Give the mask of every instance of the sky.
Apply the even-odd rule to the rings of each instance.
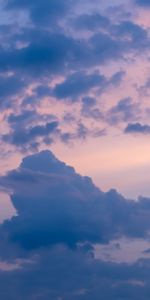
[[[37,3],[24,1],[20,5],[18,0],[6,1],[0,0],[1,11],[0,32],[1,45],[0,54],[0,80],[1,100],[0,126],[1,138],[0,172],[3,174],[12,168],[16,168],[24,156],[46,149],[52,150],[60,159],[75,167],[80,174],[92,177],[97,186],[106,191],[113,187],[128,198],[136,199],[139,195],[150,196],[150,191],[148,178],[150,174],[149,138],[150,132],[149,115],[150,117],[149,96],[150,81],[149,52],[150,43],[149,30],[149,1],[103,1],[75,1],[70,0],[65,4],[63,0],[39,1]]]
[[[150,173],[150,54],[150,0],[85,0],[35,0],[0,0],[0,294],[4,300],[33,299],[48,300],[95,300],[99,299],[120,300],[149,300],[150,284],[150,187],[149,183]]]

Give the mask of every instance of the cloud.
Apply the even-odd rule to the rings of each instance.
[[[85,228],[86,224],[80,225],[82,217],[86,218],[86,211],[85,216],[83,211],[85,204],[84,196],[87,202],[90,197],[91,197],[100,193],[94,186],[89,178],[83,178],[76,174],[73,168],[68,167],[63,163],[59,162],[53,155],[48,152],[43,152],[25,159],[24,160],[19,170],[10,172],[7,178],[5,178],[6,186],[16,190],[12,199],[14,205],[19,214],[16,220],[12,221],[11,228],[14,226],[14,234],[12,231],[12,239],[17,241],[22,244],[23,247],[28,248],[36,247],[45,244],[66,243],[73,246],[80,239],[80,235],[86,236],[91,235],[91,239],[93,234]],[[20,227],[24,228],[24,234],[20,230],[16,232],[17,221],[21,222]],[[24,197],[23,201],[19,199],[23,191]],[[18,197],[15,197],[15,193],[17,193]],[[93,220],[89,220],[90,224]],[[81,225],[81,233],[79,229]],[[24,223],[24,216],[26,220]],[[26,228],[26,221],[28,224]]]
[[[17,96],[18,94],[18,97],[20,93],[23,92],[24,89],[26,85],[26,81],[14,75],[7,76],[3,75],[0,75],[0,92],[1,90],[0,97],[0,104],[1,108],[11,107],[12,105],[10,101],[10,97],[12,98]]]
[[[0,292],[4,299],[33,299],[37,298],[41,300],[55,299],[71,299],[84,300],[99,299],[100,294],[104,300],[108,298],[112,300],[123,298],[127,300],[132,294],[132,299],[140,300],[141,296],[145,300],[149,291],[149,261],[146,262],[142,261],[133,265],[119,264],[103,262],[94,259],[84,251],[73,252],[68,249],[55,247],[57,248],[39,253],[36,260],[33,264],[27,263],[22,269],[9,272],[0,272]],[[14,298],[11,297],[13,293]]]
[[[85,117],[89,118],[93,118],[95,120],[99,120],[103,119],[103,114],[96,106],[97,102],[95,98],[89,97],[83,97],[82,99],[82,103],[81,114]]]
[[[10,71],[19,72],[21,77],[26,75],[29,81],[29,77],[33,79],[51,74],[59,74],[65,71],[76,71],[83,68],[86,70],[88,68],[103,64],[109,61],[113,61],[117,59],[122,58],[132,51],[136,53],[142,49],[145,50],[149,48],[149,41],[147,31],[141,27],[131,22],[122,22],[115,26],[110,26],[109,32],[100,31],[96,30],[90,37],[85,37],[81,39],[78,35],[72,35],[66,32],[64,28],[57,30],[53,24],[52,31],[35,27],[26,26],[24,29],[20,28],[19,33],[15,31],[9,33],[6,39],[2,35],[2,45],[0,51],[0,57],[1,71],[5,72]],[[9,43],[10,39],[12,46],[6,47]],[[43,11],[41,10],[41,15]]]
[[[85,74],[82,72],[77,72],[75,73],[74,73],[67,78],[66,78],[64,82],[61,83],[56,85],[53,92],[56,97],[56,98],[60,99],[71,98],[73,102],[74,101],[77,101],[79,96],[80,96],[83,94],[85,94],[91,90],[97,87],[103,86],[106,82],[106,78],[102,75],[101,75],[97,72],[96,72],[92,74]]]
[[[122,21],[124,22],[119,22],[121,23],[117,25],[112,27],[112,32],[114,32],[116,37],[122,38],[126,43],[125,43],[127,47],[139,50],[144,47],[149,47],[149,41],[148,32],[142,27],[130,21]]]
[[[114,125],[120,122],[128,122],[128,121],[136,119],[140,115],[140,111],[139,104],[134,102],[132,98],[129,97],[121,99],[114,107],[112,107],[106,114],[106,119],[108,122],[109,123]]]
[[[61,83],[56,84],[52,92],[55,97],[59,100],[60,99],[69,99],[74,102],[79,101],[77,100],[81,97],[79,96],[85,95],[95,90],[95,89],[98,90],[98,94],[102,93],[106,90],[111,86],[116,85],[118,86],[121,82],[124,75],[124,72],[118,72],[114,74],[109,78],[108,78],[101,74],[100,75],[98,71],[93,72],[95,73],[77,72],[76,72],[70,75]],[[90,98],[87,95],[87,99]]]
[[[150,211],[149,200],[143,198],[140,202],[128,201],[125,199],[114,190],[104,193],[99,190],[88,177],[83,177],[77,174],[74,169],[61,162],[49,151],[42,152],[25,158],[19,168],[10,172],[5,176],[0,178],[0,183],[4,188],[12,191],[11,200],[18,214],[18,215],[2,225],[2,230],[11,242],[18,245],[22,248],[28,250],[34,249],[45,246],[60,244],[65,244],[72,248],[77,247],[78,243],[105,243],[117,237],[124,235],[131,237],[144,237],[148,236],[150,225]]]
[[[150,6],[150,0],[136,0],[136,3],[139,5],[145,7],[143,6],[148,7]]]
[[[84,14],[79,16],[75,19],[73,23],[76,29],[85,30],[93,31],[105,28],[105,30],[108,29],[111,24],[110,25],[110,20],[106,17],[97,13],[93,13],[95,14]]]
[[[100,294],[102,299],[118,300],[123,298],[126,300],[130,299],[131,296],[133,300],[147,299],[147,295],[149,295],[149,276],[150,264],[149,260],[138,262],[132,265],[124,264],[119,264],[104,262],[93,259],[91,255],[82,250],[77,252],[61,247],[57,247],[47,251],[39,252],[35,261],[24,265],[22,269],[9,272],[0,272],[0,292],[4,300],[16,299],[20,298],[24,300],[29,299],[42,299],[47,300],[51,299],[82,300],[89,300],[93,299],[98,300]]]
[[[20,113],[16,114],[14,113],[10,113],[7,118],[6,117],[8,123],[11,127],[14,130],[18,130],[18,123],[19,125],[20,130],[21,128],[25,130],[26,127],[28,127],[28,128],[32,126],[36,123],[39,122],[44,122],[57,121],[57,117],[55,115],[51,114],[39,114],[36,110],[28,109],[29,110],[24,110],[22,109]]]
[[[112,262],[108,259],[103,261],[95,257],[94,244],[104,244],[118,237],[143,237],[149,239],[150,217],[150,199],[142,198],[137,202],[125,199],[114,190],[104,193],[95,187],[90,178],[81,176],[71,167],[60,161],[49,151],[43,151],[36,154],[25,157],[18,169],[11,171],[5,176],[0,178],[0,185],[11,191],[11,200],[18,214],[10,220],[5,221],[0,227],[0,256],[6,266],[6,270],[0,268],[0,293],[4,300],[14,299],[66,299],[70,300],[99,299],[99,294],[105,299],[118,300],[123,297],[127,300],[132,295],[133,300],[147,299],[147,294],[150,288],[149,279],[150,259],[141,259],[131,264]]]
[[[37,149],[39,144],[38,139],[42,138],[44,143],[51,144],[53,140],[51,135],[55,135],[57,131],[59,123],[57,121],[53,121],[47,123],[43,125],[36,125],[28,128],[23,127],[19,127],[15,125],[13,131],[12,129],[10,133],[2,135],[2,140],[6,143],[20,147],[20,149],[24,150],[31,149],[35,150]],[[9,118],[9,120],[10,124],[13,118],[14,121],[14,118],[13,117]],[[20,118],[24,118],[23,114]],[[19,122],[21,121],[20,119]]]
[[[68,11],[69,7],[72,2],[71,0],[67,1],[67,3],[63,0],[53,0],[49,1],[47,0],[41,1],[43,0],[37,0],[35,5],[35,1],[25,1],[23,0],[20,4],[20,1],[16,0],[7,0],[6,5],[6,9],[11,10],[27,10],[29,13],[30,18],[32,22],[38,25],[49,25],[52,23],[56,23],[59,19],[63,18]]]
[[[150,126],[146,124],[147,125],[143,125],[139,123],[129,123],[127,127],[125,129],[125,133],[128,134],[128,133],[135,134],[150,134]]]
[[[61,72],[65,67],[66,61],[68,61],[70,51],[74,52],[73,51],[76,46],[76,41],[71,38],[66,36],[63,34],[48,34],[45,32],[39,33],[38,40],[35,40],[37,32],[36,31],[33,36],[32,32],[28,33],[30,38],[29,40],[29,44],[19,49],[15,48],[7,50],[0,51],[0,60],[2,61],[1,68],[4,72],[7,69],[11,71],[12,70],[19,72],[24,72],[24,75],[28,74],[32,78],[42,76],[47,73],[52,74],[50,73],[54,73]],[[61,48],[61,54],[60,50]]]
[[[72,1],[66,3],[62,0],[52,1],[38,1],[36,5],[31,1],[23,1],[20,5],[19,1],[7,1],[5,8],[5,13],[19,12],[29,13],[32,23],[24,21],[24,26],[21,22],[18,27],[11,25],[0,27],[1,48],[0,49],[0,63],[2,99],[1,102],[3,107],[8,109],[10,105],[16,112],[16,105],[22,105],[23,110],[29,110],[29,106],[37,108],[42,102],[47,97],[50,104],[52,100],[52,94],[57,101],[66,99],[75,102],[81,97],[85,96],[90,97],[90,93],[96,90],[100,96],[104,92],[108,93],[110,88],[116,86],[116,89],[123,79],[125,71],[119,71],[109,78],[96,71],[101,66],[105,67],[108,63],[126,59],[128,60],[129,54],[136,55],[142,48],[142,53],[149,48],[149,41],[147,31],[138,25],[132,22],[124,22],[118,21],[114,24],[109,18],[102,14],[98,13],[85,13],[82,15],[77,9],[74,15],[74,22],[82,27],[89,25],[91,32],[82,36],[81,32],[75,28],[70,20],[69,10],[74,11],[74,5]],[[81,108],[81,117],[91,118],[97,120],[101,119],[101,112],[97,106],[86,110],[84,105],[83,111]],[[59,75],[63,82],[57,83],[54,88],[54,82],[58,82]],[[23,98],[22,91],[26,91]],[[37,125],[41,126],[40,119]],[[66,17],[66,24],[63,18]],[[73,133],[69,132],[70,137]],[[70,31],[67,29],[69,25]]]

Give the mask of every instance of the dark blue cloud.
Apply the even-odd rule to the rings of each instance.
[[[19,270],[15,270],[11,272],[0,272],[0,293],[4,300],[29,299],[29,300],[37,298],[41,300],[57,299],[76,300],[98,300],[101,294],[101,299],[118,300],[122,299],[129,300],[147,300],[149,295],[150,285],[149,281],[150,261],[148,260],[138,262],[134,264],[119,264],[108,262],[103,262],[92,258],[92,255],[88,254],[83,251],[71,251],[62,247],[38,253],[36,260],[33,264],[26,264]]]
[[[58,118],[49,120],[48,118],[43,119],[39,116],[33,113],[28,117],[24,115],[24,111],[37,110],[38,106],[42,104],[45,99],[51,103],[54,99],[60,101],[75,102],[80,101],[81,105],[80,116],[72,123],[72,127],[68,130],[60,125],[57,134],[58,138],[65,143],[80,138],[85,138],[89,136],[95,137],[100,135],[105,132],[105,128],[100,128],[102,125],[96,123],[102,120],[106,123],[117,125],[118,122],[132,122],[138,120],[134,116],[127,119],[127,112],[115,111],[115,107],[107,113],[110,116],[104,116],[101,108],[96,105],[91,107],[86,103],[81,102],[83,97],[88,98],[93,93],[96,98],[100,97],[104,91],[108,93],[111,88],[118,87],[124,78],[125,73],[122,69],[111,76],[104,75],[99,71],[100,67],[119,60],[129,60],[130,54],[133,56],[142,53],[149,48],[149,38],[146,29],[131,21],[126,21],[116,20],[116,22],[99,12],[89,12],[85,10],[83,14],[75,9],[75,5],[73,1],[55,0],[57,1],[38,0],[36,4],[32,1],[25,1],[9,0],[5,5],[5,15],[15,12],[15,16],[22,17],[28,14],[30,20],[25,19],[16,26],[13,24],[0,26],[0,38],[1,42],[0,53],[0,64],[1,94],[0,98],[2,107],[7,109],[11,106],[12,112],[10,117],[4,119],[8,122],[9,132],[7,135],[2,133],[2,139],[21,150],[30,149],[36,149],[41,144],[51,144],[56,134],[40,134],[41,126],[45,126],[52,121],[57,121]],[[89,130],[86,124],[83,124],[87,121],[83,118],[94,120],[93,126],[97,126],[97,130],[93,128]],[[16,115],[16,107],[19,103],[20,107],[16,121],[12,121],[12,114]],[[135,108],[128,105],[130,112]],[[62,78],[62,82],[58,82],[58,78]],[[85,35],[82,30],[88,30]]]
[[[82,99],[83,107],[85,104],[86,107],[90,107],[90,108],[96,105],[97,102],[95,98],[91,97],[86,96],[88,97],[83,97]]]
[[[8,123],[10,126],[12,135],[15,135],[15,132],[19,132],[17,131],[19,130],[23,132],[28,131],[33,127],[35,127],[35,124],[41,122],[47,123],[47,124],[53,121],[57,121],[57,117],[54,115],[47,113],[49,114],[39,114],[36,110],[30,109],[32,110],[24,110],[22,109],[20,113],[17,114],[13,113],[9,114],[7,118],[6,119]],[[19,125],[19,129],[18,127]]]
[[[105,28],[105,31],[111,25],[110,20],[106,17],[97,13],[93,13],[95,14],[84,14],[77,17],[73,23],[76,29],[85,30],[93,31]]]
[[[125,72],[123,71],[118,71],[120,72],[116,72],[110,79],[110,82],[109,83],[113,85],[120,86],[118,85],[122,82],[125,75]]]
[[[142,259],[131,264],[120,263],[100,260],[95,257],[94,243],[106,243],[112,239],[124,236],[131,237],[144,237],[149,239],[150,219],[150,199],[142,198],[137,202],[125,199],[114,190],[104,193],[94,186],[90,178],[81,176],[71,167],[60,161],[50,151],[45,151],[24,158],[19,168],[10,172],[5,176],[0,178],[0,185],[11,191],[11,200],[18,214],[10,220],[5,221],[0,227],[0,256],[6,264],[13,263],[13,264],[22,263],[21,267],[16,270],[8,271],[0,271],[0,293],[4,300],[29,299],[59,299],[59,297],[69,300],[99,299],[99,295],[104,299],[116,300],[123,299],[147,300],[150,288],[149,277],[150,263],[149,259]]]
[[[69,58],[70,52],[73,52],[76,46],[76,41],[71,38],[66,36],[62,34],[57,34],[44,36],[44,33],[42,37],[39,36],[36,42],[32,40],[29,45],[20,49],[14,49],[6,51],[0,51],[1,69],[2,71],[9,70],[21,71],[27,72],[28,76],[36,76],[34,77],[43,76],[45,72],[45,74],[49,74],[54,73],[61,72]],[[60,51],[61,48],[61,53]]]
[[[106,115],[106,119],[108,122],[109,123],[114,125],[120,122],[128,122],[137,118],[140,113],[140,111],[139,104],[134,102],[132,98],[128,97],[123,99],[122,99],[113,107],[108,111]]]
[[[90,178],[77,175],[74,169],[59,161],[50,151],[45,151],[25,158],[18,169],[10,172],[5,177],[1,177],[0,184],[6,188],[13,190],[11,200],[18,214],[17,216],[4,223],[0,232],[8,237],[10,243],[18,245],[23,249],[30,250],[50,246],[57,244],[65,244],[72,248],[76,248],[79,243],[89,242],[90,243],[105,243],[117,237],[125,236],[132,237],[148,237],[150,225],[150,207],[148,199],[142,199],[138,202],[130,201],[125,199],[114,190],[104,193],[94,186]],[[84,135],[84,128],[80,126],[79,133]]]
[[[125,129],[125,133],[138,134],[150,134],[150,125],[144,124],[144,125],[140,123],[129,123],[127,127]]]
[[[9,106],[8,107],[12,105],[10,101],[10,98],[19,96],[19,95],[24,89],[26,85],[26,82],[23,80],[14,75],[8,76],[6,76],[0,75],[0,106],[2,107],[0,108]]]
[[[114,32],[115,36],[120,38],[121,37],[127,42],[126,45],[127,47],[131,47],[136,48],[136,46],[139,51],[141,47],[142,48],[149,47],[149,41],[148,32],[142,27],[132,22],[128,21],[124,21],[119,24],[120,25],[112,26],[112,32]]]
[[[41,154],[28,157],[22,163],[20,170],[11,172],[5,181],[13,187],[17,186],[27,192],[21,201],[19,199],[21,190],[16,191],[12,199],[13,203],[17,209],[20,216],[11,225],[12,227],[14,223],[14,233],[11,234],[13,240],[22,244],[23,247],[28,248],[36,247],[46,243],[46,244],[66,242],[67,244],[74,245],[78,239],[83,234],[88,235],[95,236],[95,233],[85,232],[83,224],[82,234],[79,231],[77,224],[82,218],[84,203],[80,199],[85,197],[89,200],[90,195],[96,196],[100,193],[96,187],[94,186],[89,178],[83,178],[76,174],[73,168],[68,167],[63,163],[59,162],[50,152],[42,152]],[[22,213],[31,219],[26,227],[25,223],[21,217]],[[17,222],[21,220],[20,228],[22,227],[24,233],[17,229],[18,227]],[[36,173],[38,175],[35,181],[33,178],[29,184],[29,178],[34,177]],[[29,191],[33,192],[33,196],[27,196]],[[28,225],[32,223],[33,228],[28,229]],[[25,184],[31,187],[26,190]],[[32,230],[29,234],[28,230]]]
[[[33,150],[38,149],[39,143],[38,139],[41,138],[43,142],[47,144],[51,144],[53,140],[52,137],[54,133],[54,136],[56,132],[59,125],[57,121],[52,121],[54,122],[49,122],[43,125],[37,125],[27,128],[29,127],[18,127],[18,123],[17,126],[15,123],[14,129],[9,133],[2,136],[2,140],[7,143],[9,143],[18,147],[23,150],[33,148]],[[22,117],[24,116],[19,116]]]
[[[93,31],[90,36],[80,38],[76,35],[70,34],[65,27],[59,28],[51,23],[50,30],[42,27],[32,26],[29,24],[19,28],[8,26],[3,29],[6,33],[4,38],[2,34],[2,27],[0,31],[2,44],[0,50],[0,72],[6,74],[1,76],[2,84],[1,88],[2,92],[2,98],[1,102],[4,107],[9,107],[9,103],[15,110],[16,101],[12,101],[14,95],[22,105],[23,110],[28,110],[28,106],[36,108],[44,97],[48,97],[51,102],[50,96],[54,95],[57,100],[66,99],[73,101],[80,100],[80,97],[87,96],[92,89],[97,89],[99,95],[110,87],[119,85],[124,75],[124,71],[118,72],[109,78],[95,72],[94,68],[115,60],[121,59],[132,50],[136,52],[142,49],[147,49],[149,43],[146,32],[144,29],[130,22],[122,22],[114,27],[106,17],[97,14],[91,15],[84,14],[79,16],[86,24],[88,17],[90,26]],[[36,10],[40,13],[39,9],[43,4],[43,9],[48,5],[47,12],[55,10],[59,4],[65,7],[61,10],[64,15],[68,9],[63,1],[52,3],[39,1],[36,6],[33,2],[23,1],[21,4],[16,1],[8,1],[7,5],[11,4],[14,9],[28,10],[31,16],[32,12]],[[12,137],[6,140],[12,144],[21,147],[21,138],[23,146],[28,141],[27,135],[31,135],[26,130],[18,132],[18,130],[14,131],[10,130]],[[85,106],[81,110],[82,116],[98,120],[103,118],[100,108],[95,107],[91,108]],[[34,87],[31,95],[24,95],[23,100],[20,94],[25,87],[28,88],[32,85],[36,84],[36,89]],[[54,89],[51,86],[52,80],[56,78],[59,73],[64,78],[62,83],[56,85]],[[61,136],[61,140],[66,140],[73,139],[74,135],[70,132],[63,132]],[[45,137],[44,143],[52,143],[51,139]],[[40,119],[36,123],[37,126],[41,126]],[[7,79],[7,73],[14,74]],[[56,10],[58,14],[55,19],[59,18],[60,12]],[[41,14],[46,14],[45,10],[41,10]],[[37,142],[34,141],[34,147],[37,147]],[[23,123],[20,118],[20,128]],[[104,26],[105,23],[109,23],[109,26]],[[33,122],[36,119],[33,113]],[[142,41],[142,47],[141,45],[140,38]]]
[[[10,46],[9,40],[13,46],[5,47],[5,38],[0,51],[0,71],[12,71],[21,73],[21,77],[26,74],[28,77],[33,78],[41,77],[64,72],[64,70],[75,71],[78,69],[92,67],[103,64],[107,61],[121,58],[132,50],[139,51],[143,48],[143,50],[149,48],[149,40],[147,36],[147,32],[141,27],[130,22],[126,23],[124,22],[113,28],[106,33],[99,31],[94,32],[90,39],[76,37],[76,38],[68,34],[64,29],[57,31],[53,30],[50,32],[44,29],[41,29],[26,27],[17,32],[10,33],[7,38],[7,42]],[[22,44],[23,46],[18,48],[18,43]]]
[[[68,11],[69,7],[72,2],[71,0],[67,1],[67,2],[63,0],[50,0],[52,1],[44,0],[37,0],[36,3],[33,1],[26,1],[24,0],[21,2],[17,0],[7,0],[5,5],[6,9],[11,10],[27,10],[32,21],[34,23],[38,25],[49,25],[52,23],[54,23],[61,18],[63,18]]]
[[[38,118],[36,117],[39,117],[37,113],[35,111],[31,110],[25,110],[24,112],[23,110],[21,114],[16,114],[18,115],[11,113],[8,117],[8,123],[12,125],[10,126],[16,126],[17,123],[17,127],[19,123],[19,126],[23,126],[20,124],[23,124],[27,122],[28,122],[28,125],[30,120],[34,121],[34,120]]]
[[[138,5],[147,7],[150,6],[150,0],[136,0],[136,2]]]
[[[74,101],[77,101],[79,96],[88,92],[92,89],[98,87],[100,88],[102,86],[106,83],[106,78],[102,75],[96,72],[91,74],[86,74],[82,72],[76,72],[71,75],[62,83],[56,85],[53,92],[55,96],[59,99],[71,98],[73,102]]]
[[[64,99],[68,98],[72,100],[73,101],[78,101],[78,100],[83,94],[87,94],[93,89],[99,90],[98,91],[99,95],[100,94],[107,90],[110,86],[119,85],[121,82],[124,75],[124,72],[118,72],[113,75],[109,78],[107,78],[103,75],[96,71],[96,72],[92,73],[88,73],[81,71],[83,72],[76,72],[67,77],[63,82],[58,84],[54,87],[53,92],[52,92],[55,97],[59,99]],[[90,99],[88,96],[85,98]]]
[[[100,110],[100,109],[96,107],[96,103],[97,103],[96,99],[91,97],[83,97],[82,102],[81,114],[85,117],[90,118],[92,118],[96,120],[96,119],[99,120],[103,119],[103,114]]]

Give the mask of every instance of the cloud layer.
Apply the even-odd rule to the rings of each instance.
[[[118,131],[118,125],[122,134],[128,121],[133,122],[138,121],[142,122],[146,115],[144,111],[145,107],[138,108],[140,85],[135,75],[134,82],[130,82],[130,77],[128,73],[129,66],[136,64],[139,58],[143,61],[143,55],[148,61],[148,54],[150,46],[149,29],[137,21],[134,15],[129,13],[129,7],[123,3],[115,8],[116,14],[115,21],[111,12],[113,8],[109,2],[104,7],[103,2],[100,8],[93,3],[91,7],[89,1],[86,6],[79,0],[75,3],[71,0],[66,3],[64,0],[51,1],[43,0],[38,0],[35,5],[34,1],[23,1],[9,0],[1,3],[2,14],[5,23],[0,25],[0,37],[1,41],[0,56],[0,69],[1,107],[4,127],[1,133],[1,142],[4,146],[19,151],[36,151],[49,144],[55,143],[56,140],[66,143],[82,139],[102,136],[94,132],[105,132],[105,136],[113,129]],[[10,124],[9,120],[12,115],[17,116],[23,115],[25,110],[31,112],[30,119],[21,128],[21,121],[18,117],[19,128]],[[51,123],[41,118],[39,114],[43,109],[54,115],[57,120],[57,130],[49,130]],[[90,98],[96,99],[94,108],[90,110],[87,102],[84,103],[84,109],[82,109],[82,98]],[[64,124],[64,113],[70,113],[70,109],[73,115],[71,127],[66,118]],[[86,134],[82,135],[78,134],[78,128],[81,123],[84,127]],[[133,95],[127,92],[130,84],[134,91]],[[33,108],[39,118],[34,119]],[[5,22],[5,16],[10,19],[10,23]],[[121,103],[122,99],[126,99],[126,105]],[[124,8],[128,11],[123,17]],[[144,7],[149,1],[142,2]],[[120,111],[113,111],[117,106]],[[124,87],[128,81],[128,88]],[[138,6],[133,4],[136,10]],[[140,0],[135,3],[141,4]]]

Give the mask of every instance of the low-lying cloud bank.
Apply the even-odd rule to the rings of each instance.
[[[120,239],[124,237],[132,239],[140,238],[149,242],[150,218],[150,200],[142,198],[137,202],[126,199],[114,190],[104,193],[97,188],[89,177],[84,177],[76,173],[73,168],[60,161],[49,151],[44,151],[24,158],[19,168],[0,178],[0,183],[2,187],[11,192],[11,200],[18,214],[0,225],[0,257],[3,264],[0,273],[0,293],[4,300],[23,299],[53,299],[57,300],[62,299],[104,299],[147,299],[150,288],[149,276],[150,268],[150,261],[142,258],[131,264],[110,262],[109,257],[103,261],[95,256],[95,245],[106,244],[118,239],[118,248]],[[6,265],[6,270],[4,270],[4,261]]]

